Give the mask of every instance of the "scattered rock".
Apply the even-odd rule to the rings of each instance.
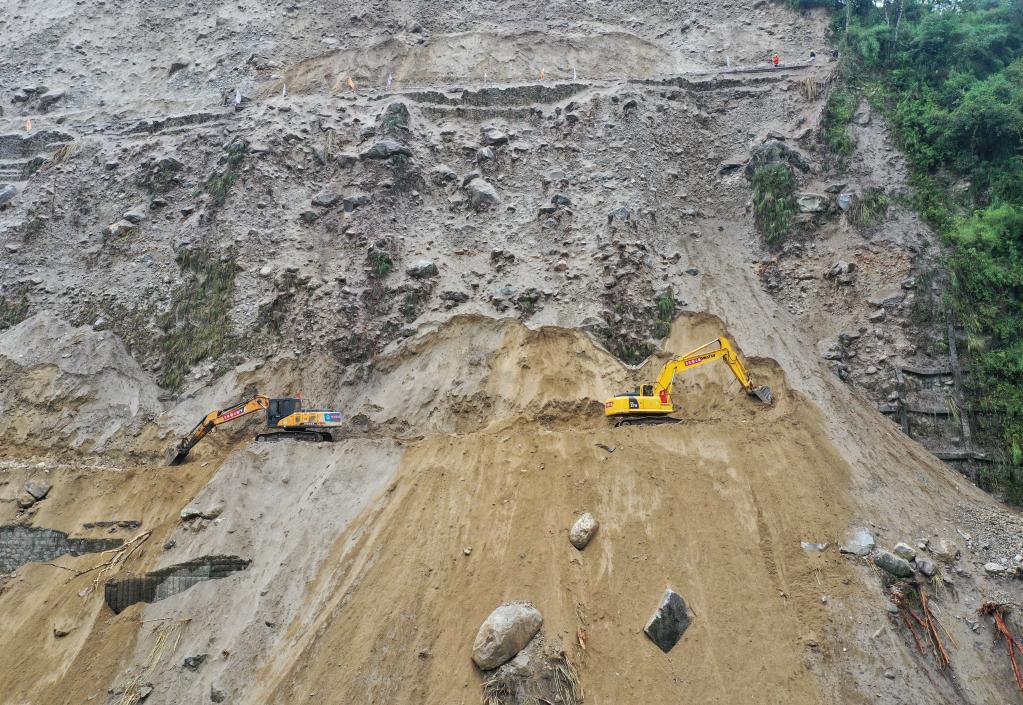
[[[27,509],[33,506],[37,500],[31,495],[26,492],[21,492],[18,496],[16,500],[19,508],[23,509]]]
[[[508,136],[495,127],[486,127],[481,132],[481,142],[483,145],[494,146],[502,145],[508,143]]]
[[[450,183],[452,183],[457,180],[457,173],[451,168],[444,164],[439,164],[431,170],[431,179],[435,185],[441,186]]]
[[[916,550],[907,544],[899,541],[893,548],[893,553],[904,560],[912,562],[916,556]]]
[[[960,553],[957,545],[952,541],[945,539],[940,539],[932,550],[934,557],[943,562],[950,563],[954,561],[958,558]]]
[[[837,198],[837,204],[839,208],[843,211],[848,211],[851,206],[852,202],[853,194],[847,193],[840,193]]]
[[[868,303],[873,306],[878,307],[893,306],[902,302],[905,298],[905,292],[900,289],[893,289],[868,299]]]
[[[30,482],[26,484],[24,489],[29,494],[37,501],[43,500],[48,494],[51,489],[51,484]]]
[[[866,528],[858,528],[850,531],[843,542],[839,546],[840,553],[850,554],[858,556],[866,556],[875,548],[875,540],[872,534]]]
[[[319,213],[313,210],[307,209],[299,213],[299,219],[305,223],[310,224],[316,221],[319,217]]]
[[[140,687],[139,692],[139,702],[146,700],[152,693],[154,689],[151,685],[147,684]]]
[[[825,213],[828,209],[829,200],[826,195],[813,193],[802,193],[797,195],[796,202],[799,212],[804,213]]]
[[[465,187],[469,197],[469,201],[472,208],[478,211],[485,210],[500,204],[501,200],[494,186],[482,178],[476,178],[469,182]]]
[[[586,512],[579,517],[570,529],[569,536],[571,543],[580,551],[586,547],[597,531],[599,527],[599,523],[595,517],[590,513]]]
[[[202,518],[210,520],[214,519],[220,516],[226,508],[226,502],[220,498],[207,507],[201,514]]]
[[[984,564],[984,569],[987,574],[994,576],[998,576],[1003,575],[1008,572],[1009,568],[1002,564],[995,562],[988,562]]]
[[[68,635],[77,628],[77,624],[67,619],[62,618],[54,622],[53,629],[53,634],[55,638],[62,638]]]
[[[494,610],[483,622],[474,640],[472,659],[481,670],[494,669],[510,660],[529,643],[541,628],[543,620],[541,613],[529,603],[505,603]]]
[[[197,518],[202,517],[202,512],[196,505],[188,505],[180,513],[181,519],[186,521]]]
[[[442,300],[457,303],[463,303],[469,300],[469,295],[460,291],[447,290],[440,293],[438,297]]]
[[[116,237],[129,235],[137,230],[137,224],[125,219],[123,219],[108,226],[104,230],[104,234]]]
[[[657,610],[644,628],[646,635],[665,653],[670,652],[684,634],[691,622],[687,607],[682,597],[668,587]]]
[[[756,171],[766,165],[777,163],[786,163],[806,172],[809,168],[809,163],[800,153],[783,142],[776,140],[768,140],[754,150],[746,166],[745,175],[750,179]]]
[[[330,188],[322,190],[312,198],[312,205],[327,208],[334,206],[341,198],[341,194]]]
[[[850,274],[856,271],[856,264],[842,260],[837,260],[829,270],[826,276],[829,278],[834,278],[846,274]]]
[[[420,259],[407,269],[407,273],[414,278],[424,278],[438,276],[438,269],[436,265],[432,260],[426,259]]]
[[[398,155],[411,156],[411,150],[405,145],[395,140],[389,139],[385,139],[377,142],[360,154],[360,159],[386,159]]]
[[[175,73],[188,67],[190,62],[183,59],[172,61],[168,69],[168,76],[172,75]]]
[[[371,201],[369,194],[358,192],[346,195],[342,203],[345,213],[351,213],[357,208],[367,204]]]
[[[17,188],[11,184],[0,185],[0,207],[3,207],[11,201],[17,193]]]
[[[122,218],[130,223],[137,225],[142,222],[147,217],[146,211],[142,208],[136,208],[128,211],[123,214]]]
[[[190,670],[195,671],[207,660],[208,656],[207,654],[198,654],[200,655],[190,656],[183,659],[183,667]]]
[[[811,552],[821,552],[827,549],[829,543],[816,543],[804,541],[800,542],[801,547],[804,551]]]
[[[489,161],[496,159],[496,153],[493,148],[486,146],[478,149],[476,153],[476,158],[478,162]]]
[[[918,558],[916,561],[916,569],[922,574],[927,577],[933,577],[936,572],[935,564],[930,560],[922,558]]]
[[[883,307],[873,312],[868,315],[868,320],[876,323],[885,321],[886,315],[886,311]]]
[[[65,99],[66,95],[65,91],[59,90],[50,90],[39,96],[39,107],[42,112],[46,112],[57,103]]]
[[[903,578],[912,576],[914,572],[912,565],[906,560],[884,550],[879,550],[874,556],[874,564],[891,574],[897,577]]]
[[[556,206],[566,207],[570,207],[572,204],[570,198],[562,194],[556,194],[551,198],[551,203]]]
[[[211,685],[210,694],[210,700],[215,703],[219,703],[223,702],[226,698],[226,693],[215,685]]]

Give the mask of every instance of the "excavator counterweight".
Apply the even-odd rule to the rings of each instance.
[[[333,440],[332,429],[342,426],[342,417],[340,412],[328,410],[303,409],[300,397],[270,398],[264,395],[257,395],[251,399],[220,410],[211,411],[188,433],[173,446],[165,450],[166,465],[177,465],[184,461],[190,450],[212,430],[220,425],[260,410],[266,410],[266,426],[271,432],[258,434],[256,439],[260,441],[273,441],[289,438],[316,442]]]
[[[728,339],[721,337],[683,355],[668,361],[662,368],[655,383],[642,385],[635,390],[614,396],[605,402],[605,416],[617,418],[618,423],[664,423],[672,421],[666,417],[674,411],[671,396],[674,379],[677,374],[714,360],[723,359],[747,393],[768,404],[774,401],[769,387],[755,385]]]

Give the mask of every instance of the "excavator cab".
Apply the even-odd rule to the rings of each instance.
[[[269,400],[269,404],[266,411],[266,424],[267,428],[276,428],[281,420],[294,413],[301,410],[301,399],[290,397],[288,398],[273,398]]]

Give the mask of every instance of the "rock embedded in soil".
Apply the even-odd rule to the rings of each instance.
[[[1003,575],[1008,572],[1009,568],[1004,565],[993,561],[985,563],[984,568],[985,572],[990,575],[995,576]]]
[[[872,534],[864,528],[850,530],[845,539],[839,546],[839,552],[859,556],[864,556],[869,554],[875,547],[875,540]]]
[[[665,593],[659,606],[645,627],[643,632],[665,653],[670,652],[680,639],[691,623],[691,619],[685,603],[682,597],[669,587]]]
[[[506,134],[494,127],[487,127],[482,130],[481,135],[481,143],[488,146],[495,146],[504,144],[508,142],[508,138]]]
[[[542,614],[530,603],[505,603],[495,609],[484,621],[480,627],[473,645],[472,659],[481,670],[490,670],[496,668],[510,660],[529,643],[541,628],[543,621]]]
[[[933,554],[938,560],[949,563],[955,561],[959,555],[959,549],[955,543],[946,539],[940,539],[933,548]]]
[[[13,185],[9,184],[0,185],[0,207],[4,206],[12,200],[17,193],[17,188]]]
[[[469,197],[469,202],[473,209],[478,210],[485,210],[500,204],[501,200],[494,186],[482,178],[475,178],[468,183],[465,187]]]
[[[916,556],[916,550],[904,542],[898,542],[893,548],[892,552],[899,557],[907,561],[913,561]]]
[[[916,561],[917,570],[926,577],[931,577],[935,575],[936,571],[935,565],[931,560],[919,558]]]
[[[912,576],[914,572],[913,566],[906,560],[894,554],[884,550],[878,550],[873,559],[876,565],[892,575],[896,577],[904,578]]]
[[[411,150],[405,145],[395,140],[389,139],[384,139],[377,142],[360,154],[360,159],[386,159],[396,155],[411,156]]]
[[[572,526],[569,533],[569,538],[574,547],[580,551],[584,549],[592,539],[599,527],[599,523],[595,517],[590,513],[586,512],[578,518]]]
[[[435,263],[429,259],[420,259],[407,269],[407,273],[414,278],[426,278],[438,275],[438,269]]]
[[[25,491],[33,497],[37,501],[44,499],[48,494],[51,489],[51,484],[28,482],[25,487]]]

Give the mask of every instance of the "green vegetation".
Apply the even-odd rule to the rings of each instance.
[[[28,317],[29,305],[27,294],[27,287],[18,287],[20,288],[9,293],[9,295],[0,296],[0,330],[4,330],[18,324]]]
[[[791,171],[785,164],[772,164],[759,168],[754,174],[752,180],[755,224],[768,245],[777,245],[789,234],[796,211],[795,196],[795,182]]]
[[[951,286],[945,313],[965,329],[970,367],[969,385],[981,435],[992,433],[1003,442],[1005,463],[982,475],[988,486],[1003,491],[1011,501],[1023,500],[1023,363],[1023,0],[965,0],[946,2],[852,0],[835,15],[835,27],[844,44],[844,73],[889,119],[912,170],[913,205],[945,239]]]
[[[373,250],[367,255],[371,270],[371,276],[376,279],[381,279],[387,276],[393,270],[393,262],[390,256],[387,252],[380,250]]]
[[[671,326],[677,312],[677,304],[672,287],[668,286],[656,299],[656,319],[653,325],[653,333],[656,338],[665,338],[670,334]]]
[[[845,160],[855,152],[856,143],[848,129],[859,103],[859,96],[854,92],[843,89],[831,91],[825,106],[822,122],[822,140],[828,151],[838,159],[840,165],[844,164]]]
[[[850,223],[863,228],[870,228],[882,222],[890,204],[890,199],[882,188],[867,189],[862,196],[855,198],[850,206],[847,217]]]
[[[188,370],[202,360],[221,357],[232,349],[233,341],[230,332],[229,310],[237,267],[233,259],[221,257],[204,249],[183,249],[178,252],[176,259],[184,281],[172,291],[169,309],[157,317],[157,324],[162,333],[160,344],[161,358],[161,386],[175,390],[179,389]]]
[[[243,161],[248,148],[248,143],[244,141],[237,141],[228,145],[226,149],[225,167],[222,172],[215,172],[209,175],[201,188],[196,190],[193,195],[198,195],[203,189],[209,194],[212,206],[219,207],[223,205],[231,188],[237,179],[237,170]]]

